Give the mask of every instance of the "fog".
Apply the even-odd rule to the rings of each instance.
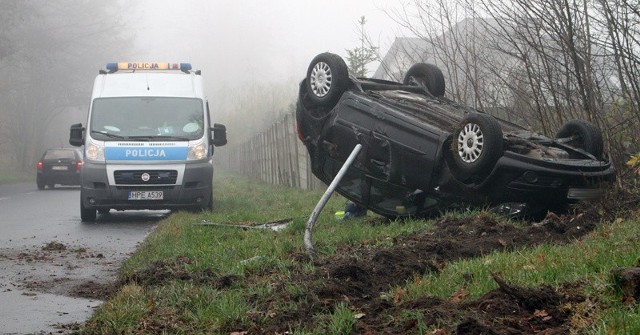
[[[139,57],[171,61],[189,61],[197,68],[201,69],[214,85],[235,85],[248,81],[267,82],[299,79],[303,77],[310,60],[318,53],[328,51],[346,56],[345,50],[360,46],[359,20],[362,15],[366,17],[365,31],[373,38],[382,50],[387,49],[398,29],[395,24],[385,12],[389,10],[389,2],[372,0],[328,1],[303,0],[299,1],[285,0],[260,1],[256,0],[193,0],[182,2],[166,0],[148,1],[137,5],[140,17],[134,24],[139,50]],[[397,8],[401,2],[393,2]]]
[[[233,145],[265,129],[294,108],[297,88],[313,56],[328,51],[344,56],[360,47],[361,27],[381,57],[386,55],[396,37],[419,37],[415,46],[407,43],[407,50],[394,49],[389,54],[397,64],[387,64],[397,77],[412,63],[426,61],[436,64],[447,74],[447,98],[475,106],[514,107],[508,115],[518,112],[529,127],[550,135],[567,117],[608,120],[639,119],[636,105],[640,91],[637,87],[638,42],[637,3],[623,3],[609,11],[598,2],[565,9],[552,1],[533,2],[546,10],[531,10],[531,1],[452,2],[448,1],[316,0],[183,0],[98,1],[94,0],[0,0],[0,170],[32,170],[45,148],[68,145],[69,124],[86,122],[93,79],[108,62],[189,62],[202,72],[214,121],[228,125],[229,144],[224,150],[233,150]],[[617,124],[611,131],[625,147],[637,142],[633,126],[619,132]],[[620,116],[595,118],[595,111],[607,111],[611,101],[621,101],[631,109],[620,108]],[[492,19],[501,18],[500,29],[482,23],[486,14]],[[548,20],[547,12],[570,11],[570,16]],[[563,33],[568,27],[579,32],[569,39]],[[530,31],[540,31],[544,39],[528,36]],[[368,74],[376,70],[377,63],[369,63]],[[540,113],[540,106],[545,106],[548,115]],[[358,23],[361,17],[367,19],[363,27]],[[547,107],[550,101],[563,102]],[[629,15],[631,20],[618,20]],[[584,59],[575,55],[591,55]]]
[[[266,128],[290,109],[295,100],[297,84],[305,75],[309,63],[315,55],[327,51],[347,57],[346,50],[361,47],[362,30],[383,53],[390,46],[399,30],[389,12],[400,10],[400,2],[390,3],[376,0],[331,1],[291,0],[257,1],[253,0],[217,0],[213,1],[195,0],[180,2],[168,0],[154,1],[139,2],[128,12],[123,13],[124,21],[135,34],[135,48],[133,53],[122,52],[135,61],[190,62],[194,68],[202,70],[205,86],[214,114],[214,121],[227,124],[231,142],[244,141],[246,136]],[[371,63],[368,68],[371,74],[375,71],[377,64]],[[366,22],[363,27],[358,22],[364,15]]]
[[[297,84],[305,75],[308,64],[316,54],[327,51],[346,57],[347,51],[360,47],[361,27],[358,22],[363,15],[367,19],[363,29],[384,54],[399,31],[386,11],[402,9],[400,2],[389,3],[379,0],[323,1],[259,0],[158,0],[98,2],[93,0],[12,1],[0,0],[0,159],[1,165],[31,169],[45,148],[68,146],[69,124],[86,121],[93,79],[108,62],[191,62],[194,68],[202,71],[206,90],[216,121],[229,124],[230,139],[234,139],[240,132],[251,133],[265,127],[294,104]],[[370,64],[368,71],[375,71],[376,64]]]

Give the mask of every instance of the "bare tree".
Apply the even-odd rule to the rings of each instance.
[[[633,134],[640,124],[638,105],[640,96],[639,63],[640,39],[639,26],[640,3],[626,0],[521,0],[499,1],[488,0],[426,1],[414,0],[409,6],[390,14],[404,27],[415,35],[421,50],[406,50],[421,61],[435,62],[443,71],[447,80],[447,94],[454,99],[506,118],[520,120],[533,129],[551,136],[566,120],[578,118],[586,119],[600,126],[604,131],[616,163],[619,167],[627,148],[637,148],[639,142]],[[388,73],[402,72],[388,63],[390,56],[384,56],[382,68],[388,67]],[[406,59],[411,57],[395,55],[395,59]],[[398,47],[391,52],[401,52]]]
[[[97,74],[96,60],[115,59],[108,45],[117,45],[121,48],[131,43],[130,38],[123,35],[123,23],[119,15],[117,6],[109,3],[98,3],[86,0],[80,1],[65,0],[46,2],[28,0],[16,2],[10,7],[5,0],[0,5],[7,6],[10,11],[1,15],[21,18],[6,28],[9,34],[0,34],[0,38],[7,39],[11,48],[0,60],[0,74],[3,84],[0,88],[0,98],[3,102],[0,113],[3,117],[0,133],[1,142],[0,153],[7,161],[11,161],[16,167],[24,169],[33,166],[43,149],[49,146],[47,140],[56,136],[68,136],[68,128],[52,130],[48,128],[54,120],[80,108],[87,110],[93,75]],[[0,32],[5,31],[4,24]]]
[[[615,79],[606,86],[608,98],[612,102],[610,107],[611,113],[608,117],[610,128],[614,138],[618,141],[620,146],[631,152],[640,152],[640,144],[637,138],[637,130],[640,123],[640,57],[638,53],[640,46],[640,3],[623,0],[597,0],[598,23],[606,33],[598,42],[606,52],[605,55],[614,70],[605,74]]]

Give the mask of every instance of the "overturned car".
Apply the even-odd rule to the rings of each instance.
[[[493,206],[509,214],[533,215],[566,208],[567,204],[598,197],[615,178],[614,168],[604,156],[602,134],[594,125],[584,120],[572,120],[563,125],[554,138],[543,136],[516,125],[454,102],[444,97],[445,83],[443,73],[433,64],[417,63],[408,70],[402,83],[350,76],[344,60],[339,55],[324,53],[316,56],[309,66],[306,77],[300,84],[296,113],[298,135],[308,149],[314,175],[327,184],[331,182],[355,146],[361,144],[362,150],[336,189],[344,197],[381,215],[392,218],[409,216],[416,217],[430,216],[452,208],[472,206]]]

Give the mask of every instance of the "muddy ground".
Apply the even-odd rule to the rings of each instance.
[[[52,241],[40,247],[29,248],[16,251],[12,250],[0,251],[0,260],[8,261],[11,267],[5,274],[10,270],[15,272],[11,277],[10,283],[2,288],[3,292],[13,291],[22,292],[21,295],[40,301],[48,301],[46,295],[79,298],[85,298],[75,303],[84,305],[85,300],[91,306],[98,306],[100,302],[115,292],[117,286],[113,284],[117,279],[117,268],[120,262],[115,264],[101,253],[84,247],[71,247],[58,241]],[[58,323],[50,327],[57,330],[55,334],[70,334],[82,327],[79,323],[64,324]],[[51,334],[51,331],[39,331],[38,334]],[[7,330],[0,324],[0,333]],[[40,316],[36,315],[29,315],[33,318],[39,320]],[[92,279],[95,273],[99,274],[96,280]],[[15,302],[17,306],[23,306]]]
[[[407,309],[422,317],[422,324],[437,325],[438,329],[431,334],[565,334],[587,325],[594,304],[581,295],[580,283],[570,283],[554,287],[523,288],[504,281],[498,273],[492,276],[499,287],[476,300],[468,301],[464,289],[448,299],[430,297],[404,302],[400,299],[381,298],[381,294],[415,276],[429,272],[437,272],[456,260],[477,257],[493,251],[507,251],[548,242],[561,244],[575,242],[593,230],[598,222],[614,220],[608,216],[636,208],[640,203],[636,195],[619,194],[610,196],[597,205],[583,210],[558,215],[550,213],[544,220],[526,225],[517,225],[488,214],[482,214],[466,219],[441,218],[434,229],[394,239],[392,247],[379,248],[363,245],[345,245],[333,256],[315,260],[315,272],[309,273],[303,272],[303,264],[310,261],[306,254],[290,254],[290,258],[295,261],[290,270],[296,284],[306,288],[303,293],[291,294],[287,289],[287,283],[274,283],[276,293],[267,301],[255,299],[251,324],[226,329],[229,333],[248,334],[285,334],[288,329],[313,329],[318,326],[311,316],[322,311],[332,311],[339,303],[345,303],[359,314],[352,334],[405,334],[418,332],[418,319],[402,315]],[[170,280],[178,279],[225,289],[231,287],[245,287],[256,281],[269,277],[270,273],[247,273],[245,278],[221,275],[208,270],[197,273],[185,273],[184,264],[193,261],[185,257],[156,263],[150,268],[112,285],[89,283],[74,287],[70,294],[82,297],[106,299],[121,285],[132,282],[145,286],[160,285]],[[145,331],[172,331],[150,316]],[[387,224],[378,218],[367,221],[372,225]],[[283,311],[284,301],[289,308]]]
[[[408,309],[427,318],[422,323],[441,325],[442,334],[536,334],[543,330],[547,334],[565,334],[575,326],[571,324],[572,312],[563,307],[569,303],[580,304],[584,299],[572,287],[528,289],[514,286],[505,282],[495,273],[494,278],[500,287],[478,300],[461,303],[464,292],[448,300],[432,297],[406,303],[394,304],[387,298],[381,298],[381,294],[411,278],[416,274],[441,271],[450,262],[460,259],[478,257],[492,251],[506,251],[547,242],[564,243],[575,241],[595,228],[594,219],[584,214],[558,216],[551,214],[544,220],[522,229],[506,221],[499,221],[489,214],[466,219],[440,219],[433,230],[395,239],[393,247],[372,249],[358,246],[345,246],[332,257],[319,260],[316,265],[316,273],[300,277],[300,284],[310,283],[309,292],[304,296],[289,298],[303,303],[293,316],[290,311],[275,311],[269,325],[256,325],[255,332],[268,334],[285,331],[281,325],[288,324],[295,330],[310,325],[309,316],[322,309],[330,310],[338,303],[345,302],[362,315],[357,322],[353,334],[404,334],[417,332],[418,320],[401,317],[402,311]],[[259,310],[271,311],[278,305],[267,302]],[[286,288],[282,287],[282,294],[286,295]]]

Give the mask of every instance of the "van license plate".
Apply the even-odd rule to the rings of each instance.
[[[163,200],[163,191],[130,191],[128,195],[128,200]]]

